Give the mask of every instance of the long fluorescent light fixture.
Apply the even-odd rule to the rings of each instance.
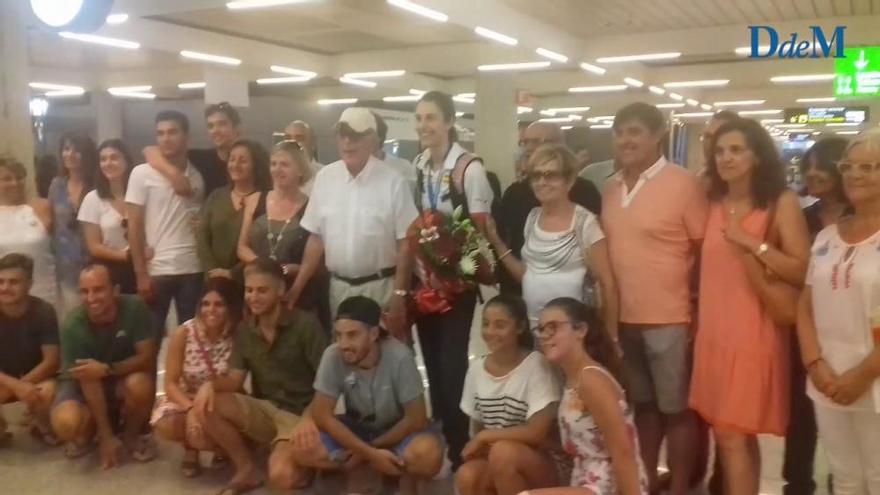
[[[423,6],[407,0],[387,0],[387,3],[402,9],[438,22],[447,22],[449,18],[446,14]]]
[[[548,59],[562,63],[567,63],[569,59],[568,57],[562,54],[540,47],[535,50],[535,53]]]
[[[112,95],[118,97],[131,98],[144,99],[151,100],[156,98],[156,95],[154,93],[144,92],[122,92],[120,93],[112,93]]]
[[[453,96],[460,98],[469,99],[475,99],[476,97],[476,93],[472,92],[468,92],[464,93],[459,93]]]
[[[826,126],[831,127],[850,127],[859,126],[862,124],[858,123],[848,122],[845,122],[841,123],[829,123],[825,124]]]
[[[182,57],[209,62],[227,65],[236,66],[240,65],[242,61],[236,58],[204,53],[188,50],[183,50],[179,52]]]
[[[607,92],[620,91],[626,90],[629,86],[625,84],[618,85],[605,85],[591,86],[573,87],[568,89],[568,92],[573,93]]]
[[[608,129],[612,128],[612,124],[594,124],[589,126],[592,129]]]
[[[770,119],[764,119],[760,120],[761,125],[762,124],[773,124],[784,123],[785,121],[784,119],[778,118],[772,118]]]
[[[666,90],[657,86],[652,85],[648,87],[648,88],[650,92],[659,95],[664,95],[666,92]]]
[[[688,105],[696,107],[700,105],[699,101],[689,98],[685,101]]]
[[[615,116],[613,115],[605,115],[601,116],[596,116],[586,119],[590,122],[612,121],[614,120]]]
[[[663,86],[667,88],[679,88],[702,87],[707,87],[724,86],[728,84],[730,80],[728,79],[714,79],[712,80],[702,80],[676,81],[663,83]]]
[[[739,111],[738,114],[747,116],[752,115],[774,115],[782,113],[782,109],[767,109],[765,110],[747,110]]]
[[[256,83],[260,85],[292,84],[308,82],[313,78],[305,76],[286,76],[284,77],[260,78],[256,80]]]
[[[795,124],[779,123],[781,124],[776,124],[775,127],[780,128],[799,128],[806,127],[806,124],[800,123],[802,124]]]
[[[116,25],[124,23],[129,19],[129,15],[124,13],[119,13],[113,14],[107,16],[105,20],[107,24]]]
[[[43,95],[50,98],[57,97],[80,96],[84,94],[85,92],[84,88],[77,88],[79,89],[63,90],[58,90],[48,91]]]
[[[679,101],[685,100],[684,99],[684,97],[677,93],[671,92],[667,95],[674,100]]]
[[[474,30],[476,34],[485,38],[493,40],[506,45],[515,46],[519,43],[517,39],[481,26],[477,26]]]
[[[836,97],[812,97],[810,98],[802,98],[796,99],[796,102],[801,103],[813,103],[832,102],[836,101]]]
[[[604,75],[607,71],[607,70],[599,66],[587,63],[581,63],[580,68],[588,72],[598,75]]]
[[[686,118],[697,117],[708,117],[714,114],[711,112],[686,112],[684,113],[677,113],[673,115],[676,117]]]
[[[123,93],[140,92],[146,92],[152,89],[152,85],[137,85],[135,86],[131,86],[113,87],[107,88],[108,92],[115,95]]]
[[[533,108],[524,106],[518,106],[517,109],[517,114],[520,114],[531,113],[535,110]]]
[[[704,110],[712,110],[712,105],[706,104],[701,104],[700,107]]]
[[[677,58],[681,56],[681,52],[666,52],[662,53],[657,53],[641,54],[620,56],[602,57],[595,59],[599,63],[620,63],[640,61],[645,61],[669,59]]]
[[[391,96],[381,98],[385,102],[412,102],[419,101],[421,97],[420,95],[402,95],[400,96]]]
[[[61,84],[54,83],[36,82],[30,82],[29,87],[33,89],[53,91],[72,91],[83,90],[83,88],[78,86]]]
[[[860,133],[862,131],[853,130],[850,130],[846,131],[836,131],[835,134],[840,135],[856,135]]]
[[[574,120],[569,117],[546,117],[548,118],[544,118],[538,119],[539,122],[554,123],[561,123],[566,122],[564,123],[572,122],[572,120]]]
[[[140,49],[140,45],[138,42],[89,34],[66,32],[60,32],[59,35],[63,38],[89,43],[132,50]]]
[[[757,105],[764,104],[766,100],[760,99],[762,100],[740,100],[724,101],[720,101],[714,102],[715,106],[723,107],[736,106],[744,106]]]
[[[406,71],[404,70],[386,70],[384,71],[360,72],[345,73],[344,77],[358,79],[387,78],[394,77],[399,77],[405,75]]]
[[[677,108],[681,108],[685,106],[685,104],[683,103],[660,103],[662,104],[658,104],[654,105],[658,108],[663,109]]]
[[[206,87],[206,82],[188,82],[186,83],[181,83],[176,86],[180,89],[201,89]]]
[[[452,97],[453,101],[461,103],[474,104],[475,102],[475,97],[467,96],[463,95],[465,94],[462,94],[458,95]]]
[[[428,92],[427,91],[418,89],[409,89],[409,94],[412,95],[421,96]]]
[[[359,100],[356,98],[338,98],[336,99],[320,99],[316,102],[320,105],[332,105],[353,104]]]
[[[640,88],[644,86],[644,82],[641,81],[630,77],[625,77],[623,80],[626,84],[633,87]]]
[[[274,7],[299,3],[304,3],[310,0],[238,0],[234,1],[226,2],[226,7],[231,10],[239,10],[257,8]]]
[[[511,63],[503,64],[493,64],[481,65],[476,68],[480,71],[494,71],[517,70],[532,70],[546,68],[550,66],[552,62],[546,61],[540,61],[536,62]]]
[[[828,81],[835,78],[834,74],[825,73],[821,74],[806,74],[800,75],[778,76],[771,77],[769,81],[776,83],[790,83],[809,82]]]
[[[368,88],[375,88],[377,85],[377,83],[373,81],[369,81],[350,77],[343,76],[338,79],[341,83],[357,86]]]
[[[591,107],[587,106],[583,106],[579,107],[569,107],[549,108],[544,111],[550,112],[554,114],[559,113],[578,113],[585,112],[589,111]]]
[[[293,68],[277,65],[270,66],[270,70],[274,72],[297,76],[308,77],[312,78],[317,76],[317,73],[310,71]]]

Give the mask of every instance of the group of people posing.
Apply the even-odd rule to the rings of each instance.
[[[880,248],[880,134],[867,131],[851,141],[821,140],[802,160],[811,206],[788,188],[776,145],[758,122],[721,111],[705,127],[706,169],[696,175],[665,159],[666,123],[660,109],[640,102],[619,109],[613,123],[614,163],[581,166],[557,126],[537,121],[523,131],[516,180],[502,195],[495,176],[456,140],[454,104],[447,94],[429,91],[416,106],[416,128],[422,151],[411,164],[382,151],[387,126],[368,108],[346,108],[335,127],[340,160],[325,167],[316,161],[314,133],[305,122],[293,122],[271,152],[241,135],[241,118],[229,104],[210,105],[204,113],[214,150],[188,150],[189,122],[179,111],[161,111],[156,118],[157,145],[144,150],[146,163],[136,166],[119,139],[96,145],[77,133],[62,137],[60,174],[50,186],[49,201],[27,198],[22,164],[0,158],[0,229],[16,233],[0,238],[0,402],[23,401],[29,408],[32,434],[73,458],[86,454],[96,441],[104,467],[116,466],[123,453],[145,463],[157,455],[150,431],[183,445],[182,474],[200,474],[199,451],[214,451],[215,463],[230,462],[235,472],[222,494],[246,493],[264,482],[255,446],[269,447],[268,481],[280,490],[308,487],[316,470],[346,470],[355,492],[375,473],[400,479],[403,493],[415,493],[451,469],[460,495],[686,493],[704,478],[712,433],[716,447],[713,483],[720,494],[755,495],[761,478],[757,434],[786,435],[786,493],[809,494],[815,490],[811,467],[818,433],[830,461],[836,495],[880,495],[880,306],[875,294]],[[482,335],[490,353],[469,361],[469,333],[481,293],[478,285],[456,293],[441,311],[412,314],[413,288],[439,286],[421,263],[409,234],[421,211],[450,214],[462,209],[496,252],[501,294],[482,305]],[[163,394],[155,400],[157,357],[172,300],[181,326],[168,337]],[[419,340],[429,385],[427,396],[410,345],[413,335]],[[656,467],[665,439],[669,474],[661,478]]]

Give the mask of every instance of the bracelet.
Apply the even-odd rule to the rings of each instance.
[[[408,295],[408,291],[401,289],[396,289],[393,291],[393,295],[402,297],[406,297]]]
[[[504,259],[504,258],[512,253],[512,249],[509,249],[499,256],[497,260],[500,261]]]
[[[818,356],[807,363],[805,364],[805,368],[808,372],[809,371],[816,365],[820,362],[824,362],[824,358],[822,356]]]

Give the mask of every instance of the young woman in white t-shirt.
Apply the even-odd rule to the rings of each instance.
[[[95,178],[95,189],[87,193],[83,199],[78,212],[77,219],[82,225],[87,251],[91,258],[107,265],[111,272],[114,282],[118,284],[122,293],[136,294],[136,286],[127,237],[127,220],[125,202],[125,197],[128,181],[133,165],[131,156],[123,142],[117,138],[102,142],[98,148],[99,172]]]
[[[547,144],[535,150],[526,167],[527,177],[541,206],[532,210],[526,222],[521,260],[517,259],[501,238],[493,222],[487,222],[487,237],[499,255],[499,260],[517,281],[521,282],[532,327],[537,323],[539,313],[549,300],[560,297],[570,297],[592,305],[601,300],[603,317],[610,335],[616,341],[618,316],[618,298],[616,285],[609,259],[607,244],[597,217],[569,199],[569,193],[577,178],[577,161],[571,151],[563,145]],[[591,283],[588,274],[595,276],[601,298],[596,297],[591,301],[585,297],[594,287],[584,286]]]
[[[533,350],[533,344],[524,302],[516,296],[500,295],[489,301],[484,308],[482,318],[482,335],[491,353],[471,362],[467,372],[460,407],[471,418],[474,434],[462,451],[463,464],[456,473],[456,484],[460,495],[515,495],[526,489],[554,486],[565,481],[565,463],[558,444],[555,425],[557,406],[561,396],[561,383],[542,354]]]
[[[819,436],[828,458],[837,495],[880,494],[880,144],[880,130],[863,133],[850,142],[838,167],[842,175],[845,194],[855,213],[822,230],[816,238],[798,314],[798,333],[802,359],[809,376],[808,393],[814,403]]]

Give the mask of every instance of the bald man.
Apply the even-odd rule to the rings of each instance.
[[[284,131],[286,139],[295,141],[303,147],[311,160],[310,166],[313,178],[317,173],[324,165],[316,160],[317,156],[317,147],[316,136],[311,126],[303,120],[296,120],[288,124]]]
[[[496,219],[501,234],[514,255],[519,257],[524,241],[523,231],[529,212],[540,205],[523,173],[525,165],[537,149],[544,144],[564,144],[564,133],[558,125],[546,122],[534,122],[525,129],[519,142],[522,152],[522,157],[516,165],[517,180],[507,188],[501,200],[499,215]],[[597,215],[601,213],[601,197],[599,192],[590,181],[578,177],[570,192],[570,199]],[[502,293],[521,295],[521,286],[507,272],[502,270],[499,274]]]

